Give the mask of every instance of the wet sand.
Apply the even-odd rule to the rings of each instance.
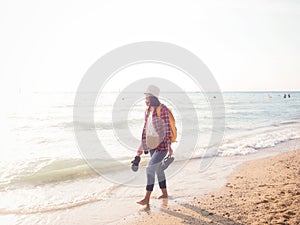
[[[300,149],[268,158],[248,161],[239,166],[228,178],[226,185],[216,192],[200,196],[194,196],[193,201],[188,202],[181,202],[170,200],[168,205],[168,200],[156,200],[161,202],[161,208],[156,211],[147,208],[142,208],[138,214],[133,216],[134,217],[126,222],[129,224],[137,224],[141,225],[156,224],[160,225],[175,224],[236,224],[252,224],[300,224]]]

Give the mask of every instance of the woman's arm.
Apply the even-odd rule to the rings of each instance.
[[[142,143],[138,149],[137,154],[137,156],[139,156],[143,154],[143,148]]]

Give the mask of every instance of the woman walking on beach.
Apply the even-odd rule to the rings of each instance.
[[[165,105],[161,104],[158,98],[160,92],[159,88],[153,85],[150,85],[145,93],[146,98],[145,102],[148,107],[145,114],[145,121],[143,130],[142,135],[142,142],[137,152],[137,156],[141,156],[143,153],[148,154],[150,151],[151,158],[148,164],[146,171],[147,177],[146,194],[143,200],[137,202],[138,204],[145,205],[149,204],[151,194],[153,190],[155,181],[155,174],[157,175],[159,186],[163,194],[158,198],[167,198],[168,196],[167,188],[166,183],[166,179],[162,162],[166,155],[170,156],[174,153],[171,147],[171,130],[168,112],[168,109]],[[160,116],[157,115],[157,110],[158,106],[160,111]]]

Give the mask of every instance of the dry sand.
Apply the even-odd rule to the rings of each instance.
[[[182,203],[168,204],[168,200],[162,200],[162,205],[159,211],[154,211],[142,209],[140,214],[134,216],[133,221],[126,221],[130,224],[146,225],[153,224],[157,225],[196,224],[250,224],[300,224],[300,150],[286,153],[269,158],[249,161],[239,166],[234,173],[229,176],[227,184],[217,192],[202,196],[195,196],[194,201],[189,203]]]

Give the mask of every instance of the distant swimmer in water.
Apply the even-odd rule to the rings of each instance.
[[[269,94],[268,93],[268,98],[272,98],[273,97]]]
[[[290,98],[290,94],[288,94],[288,98]]]
[[[284,98],[286,98],[286,94],[284,94]]]

